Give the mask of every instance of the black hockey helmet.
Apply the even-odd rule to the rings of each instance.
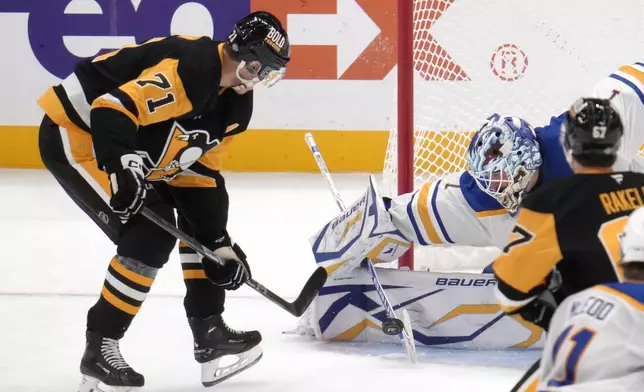
[[[262,11],[252,13],[238,21],[229,35],[227,42],[230,46],[234,58],[238,61],[242,62],[241,66],[246,68],[258,77],[256,81],[263,81],[269,86],[274,84],[282,78],[285,72],[286,66],[290,60],[290,45],[287,33],[278,19],[270,13]]]
[[[573,103],[566,116],[562,129],[562,145],[569,161],[574,157],[582,166],[597,167],[611,167],[617,159],[617,152],[620,146],[623,133],[623,126],[619,115],[607,99],[593,98],[581,98]]]

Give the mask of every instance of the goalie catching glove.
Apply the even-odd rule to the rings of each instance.
[[[251,278],[250,268],[246,260],[246,255],[241,249],[227,234],[216,240],[212,250],[214,254],[224,260],[225,264],[221,265],[211,260],[201,258],[206,276],[212,283],[227,290],[236,290]]]
[[[146,188],[142,169],[143,165],[141,157],[134,153],[129,153],[120,157],[119,161],[106,166],[105,170],[108,174],[112,195],[110,201],[110,206],[116,215],[120,217],[121,221],[125,223],[131,215],[137,214],[143,207],[146,195]]]
[[[375,263],[386,263],[396,260],[401,256],[411,247],[411,243],[394,225],[386,208],[383,200],[375,186],[375,179],[370,175],[368,188],[363,196],[327,224],[310,238],[313,254],[318,265],[325,267],[330,274],[341,274],[359,266],[366,257]]]

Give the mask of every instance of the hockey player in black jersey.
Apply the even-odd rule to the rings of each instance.
[[[552,311],[549,286],[555,287],[554,297],[557,303],[566,296],[600,283],[616,281],[622,279],[619,264],[619,234],[623,229],[631,212],[644,204],[644,174],[629,172],[614,172],[611,168],[615,162],[623,131],[621,119],[608,100],[589,98],[576,101],[569,111],[562,129],[562,146],[575,174],[571,177],[553,181],[539,188],[524,201],[517,218],[517,222],[502,253],[492,266],[499,282],[497,292],[500,305],[508,313],[520,313],[529,320],[546,328]]]
[[[85,350],[80,367],[83,378],[79,391],[124,391],[144,385],[144,377],[133,369],[120,354],[119,343],[149,292],[157,272],[167,261],[177,240],[138,213],[144,205],[168,221],[175,222],[175,210],[179,228],[210,248],[227,262],[224,266],[215,265],[179,243],[179,250],[186,289],[184,307],[194,339],[194,357],[202,365],[202,384],[213,385],[246,369],[261,359],[261,334],[257,331],[234,331],[222,319],[226,290],[235,290],[251,277],[250,269],[244,253],[227,232],[229,199],[220,170],[221,153],[234,136],[246,130],[252,114],[253,88],[259,83],[273,85],[281,79],[290,60],[290,47],[286,31],[274,16],[265,12],[255,12],[237,22],[226,42],[218,42],[206,37],[171,36],[154,39],[80,62],[73,73],[60,84],[51,88],[38,101],[45,112],[39,135],[39,148],[44,163],[66,192],[118,247],[110,263],[99,299],[88,312]],[[239,362],[220,367],[219,359],[225,355],[237,355]]]
[[[575,102],[570,109],[562,126],[561,143],[567,158],[575,174],[571,177],[552,181],[540,187],[525,199],[519,211],[516,224],[501,255],[495,260],[493,267],[498,283],[496,294],[502,309],[509,314],[520,314],[523,318],[540,326],[546,330],[557,306],[567,296],[601,283],[621,281],[619,238],[633,210],[644,205],[644,174],[629,172],[613,172],[612,167],[616,160],[623,132],[622,122],[608,99],[585,98]],[[533,391],[537,383],[535,371],[539,368],[537,362],[512,391]]]

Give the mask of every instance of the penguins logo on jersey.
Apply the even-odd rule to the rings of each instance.
[[[203,130],[197,130],[187,131],[176,122],[175,122],[170,133],[163,150],[155,162],[147,152],[138,152],[144,159],[144,165],[147,170],[146,180],[151,181],[170,181],[193,164],[207,151],[221,143],[219,139],[210,140],[210,133]]]

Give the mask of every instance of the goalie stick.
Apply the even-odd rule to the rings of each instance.
[[[382,323],[382,329],[385,334],[392,335],[398,334],[403,343],[408,357],[413,363],[417,363],[416,349],[409,315],[406,309],[402,308],[402,320],[398,319],[392,306],[377,276],[375,267],[370,259],[365,258],[367,264],[371,279],[379,296],[386,313],[387,317]],[[321,173],[327,182],[337,204],[342,212],[346,209],[345,205],[332,179],[329,171],[312,134],[309,132],[305,134],[305,139],[308,146],[315,159]]]
[[[294,302],[289,302],[284,299],[253,279],[249,279],[246,284],[266,298],[279,306],[296,317],[300,317],[306,310],[312,302],[326,281],[327,277],[327,271],[322,267],[318,267],[309,278],[304,287]],[[186,244],[198,253],[216,263],[222,265],[225,263],[223,259],[216,255],[209,249],[190,236],[178,229],[147,207],[143,207],[142,214],[147,218],[172,235]]]

